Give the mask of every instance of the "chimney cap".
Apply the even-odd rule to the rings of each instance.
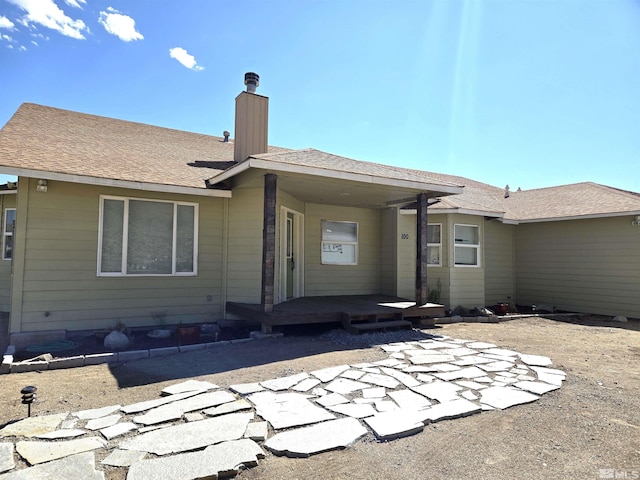
[[[251,93],[254,93],[256,89],[259,85],[259,76],[257,73],[251,72],[247,72],[244,76],[244,83],[247,87],[247,91]]]

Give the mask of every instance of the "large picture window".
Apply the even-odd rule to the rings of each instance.
[[[479,266],[479,248],[480,244],[479,239],[479,227],[474,225],[459,225],[457,223],[454,227],[454,260],[455,266]]]
[[[98,274],[102,276],[137,275],[195,275],[197,271],[197,228],[198,208],[197,204],[105,196],[101,198],[101,212]]]
[[[2,258],[6,260],[12,260],[13,244],[13,238],[15,226],[16,214],[16,208],[7,208],[4,213],[3,232],[3,239],[2,246],[3,254]]]
[[[322,237],[321,258],[322,264],[349,265],[357,265],[357,259],[358,224],[353,222],[330,221],[322,220]]]
[[[428,266],[441,266],[441,252],[442,248],[441,231],[441,224],[428,224],[427,229],[427,246]]]

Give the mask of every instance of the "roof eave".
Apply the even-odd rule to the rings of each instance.
[[[611,218],[629,216],[635,216],[640,215],[640,209],[635,211],[613,212],[594,214],[580,215],[557,217],[522,219],[517,220],[518,223],[531,223],[554,222],[558,221],[581,220],[603,218]]]
[[[429,214],[461,214],[488,217],[499,219],[504,219],[504,213],[500,212],[480,210],[459,208],[428,208]],[[414,209],[405,209],[400,212],[402,214],[416,214],[418,210]]]

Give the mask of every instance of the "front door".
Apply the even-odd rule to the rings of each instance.
[[[281,213],[281,258],[280,293],[279,298],[280,302],[303,296],[303,214],[283,207]]]

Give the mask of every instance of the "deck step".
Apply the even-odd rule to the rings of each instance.
[[[412,322],[407,320],[391,320],[387,321],[381,321],[366,323],[353,323],[349,326],[348,331],[353,334],[356,334],[368,330],[376,330],[378,329],[385,330],[388,328],[412,328]]]

